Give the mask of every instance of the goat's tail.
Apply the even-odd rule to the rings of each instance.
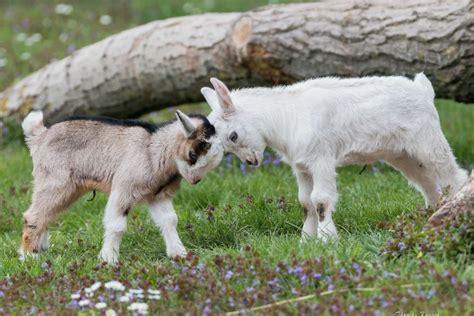
[[[422,72],[417,74],[416,75],[414,79],[414,83],[418,84],[432,100],[435,96],[435,93],[432,85],[429,79]]]
[[[28,114],[28,116],[23,120],[22,125],[23,131],[27,141],[33,137],[34,137],[43,133],[46,129],[43,122],[43,115],[42,111],[33,111]]]

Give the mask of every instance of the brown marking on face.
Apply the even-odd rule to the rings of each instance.
[[[28,252],[37,253],[38,251],[35,247],[31,237],[30,236],[31,232],[31,228],[25,226],[23,230],[22,239],[22,249],[23,249]]]
[[[327,207],[326,203],[317,203],[317,210],[319,217],[319,221],[324,221],[325,217],[326,214],[325,214]]]
[[[200,119],[193,119],[196,124],[196,131],[188,138],[183,137],[181,144],[178,150],[178,155],[181,160],[186,161],[191,165],[194,164],[191,158],[191,153],[197,154],[197,160],[201,157],[206,155],[211,146],[207,139],[213,134],[210,133],[208,124]]]

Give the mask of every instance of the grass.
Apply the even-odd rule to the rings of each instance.
[[[17,254],[21,236],[22,214],[28,207],[31,199],[31,158],[21,139],[21,131],[11,122],[5,122],[0,146],[0,313],[22,314],[44,312],[49,314],[102,313],[94,304],[102,300],[118,313],[125,313],[133,300],[148,302],[148,313],[185,313],[198,314],[219,313],[262,306],[273,302],[304,297],[304,300],[266,309],[259,312],[320,314],[422,312],[449,314],[472,314],[473,277],[472,248],[454,249],[437,248],[433,251],[420,251],[425,233],[408,227],[415,222],[420,227],[430,213],[416,210],[424,204],[422,198],[399,173],[382,164],[376,164],[360,175],[358,166],[338,169],[339,202],[334,217],[341,239],[326,245],[316,240],[299,244],[303,213],[297,201],[297,186],[289,168],[281,164],[271,164],[242,173],[241,166],[235,159],[227,160],[194,188],[184,182],[174,201],[179,217],[178,230],[185,245],[192,252],[187,259],[174,261],[165,257],[165,247],[158,231],[153,225],[144,206],[137,207],[129,214],[129,228],[121,247],[121,264],[116,267],[103,266],[97,259],[102,237],[101,217],[107,196],[100,194],[90,203],[83,197],[50,228],[50,251],[21,263]],[[243,10],[269,2],[263,1],[100,1],[74,2],[73,12],[67,16],[54,13],[57,2],[10,1],[0,3],[0,84],[0,89],[49,62],[118,31],[155,19],[200,12]],[[460,163],[468,170],[474,161],[474,106],[438,99],[436,103],[444,131]],[[110,291],[101,286],[92,296],[84,291],[97,281],[104,282],[117,279],[127,288],[160,289],[161,300],[147,293],[128,296],[131,302],[119,302],[125,291]],[[144,117],[148,120],[163,120],[173,115],[167,110]],[[99,21],[102,15],[111,15],[112,23],[103,26]],[[41,34],[41,40],[34,43],[25,40],[36,33]],[[185,110],[207,111],[204,106],[186,106]],[[90,301],[86,306],[77,306],[86,299]],[[406,226],[406,237],[398,238]],[[72,300],[71,295],[78,293],[81,298]],[[448,230],[455,238],[459,232]],[[466,238],[466,246],[472,239]]]
[[[178,230],[186,246],[193,254],[186,260],[176,262],[165,257],[165,247],[158,231],[152,223],[144,206],[136,207],[129,216],[129,228],[121,247],[121,265],[115,268],[101,265],[97,258],[101,243],[101,216],[107,197],[100,193],[93,202],[87,202],[88,196],[81,199],[50,228],[50,251],[23,262],[19,261],[17,253],[21,235],[22,213],[29,205],[31,194],[31,163],[27,148],[10,138],[0,151],[0,200],[1,204],[0,239],[0,304],[11,311],[24,313],[32,308],[60,312],[78,311],[77,302],[69,297],[78,291],[86,298],[84,289],[99,281],[119,280],[129,288],[161,289],[161,299],[156,301],[145,298],[150,312],[222,312],[254,307],[285,299],[313,295],[301,302],[282,305],[266,312],[361,312],[378,310],[388,312],[468,312],[474,290],[468,285],[473,283],[472,250],[465,251],[458,256],[449,255],[448,249],[421,255],[416,248],[395,257],[382,255],[394,235],[388,227],[423,205],[422,198],[399,173],[380,163],[359,174],[359,166],[338,169],[338,185],[341,197],[334,217],[341,239],[325,245],[317,240],[299,244],[303,213],[297,201],[297,186],[289,168],[281,164],[271,164],[242,173],[240,163],[233,159],[227,160],[194,188],[184,182],[174,201],[179,217]],[[471,111],[469,106],[438,99],[437,104],[444,130],[460,161],[467,165],[474,160],[472,145],[473,125],[465,124]],[[130,303],[119,303],[117,292],[111,300],[110,291],[101,287],[90,300],[91,310],[100,299],[104,299],[110,307],[123,312]],[[168,110],[145,118],[159,120],[170,115]],[[419,223],[426,221],[427,215],[422,212],[414,220]],[[267,285],[276,278],[280,283],[279,287]],[[321,279],[305,279],[314,274],[322,274]],[[230,272],[240,277],[225,278]],[[459,119],[459,125],[450,123]]]

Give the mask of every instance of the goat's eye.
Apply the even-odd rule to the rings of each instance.
[[[189,155],[190,163],[193,164],[195,164],[198,158],[198,156],[195,152],[191,151],[190,150]]]
[[[234,131],[230,134],[229,138],[232,142],[236,142],[238,138],[238,134]]]

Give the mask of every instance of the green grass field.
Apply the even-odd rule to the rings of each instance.
[[[299,243],[303,215],[297,200],[297,186],[289,168],[280,164],[272,164],[243,172],[235,159],[225,160],[219,168],[209,174],[199,185],[192,187],[184,183],[174,202],[180,220],[178,230],[186,246],[194,255],[181,262],[175,262],[165,257],[164,244],[157,229],[153,225],[144,206],[135,208],[129,216],[129,231],[124,237],[121,249],[121,264],[115,268],[102,265],[97,258],[101,243],[101,216],[107,197],[99,193],[94,201],[88,203],[89,196],[82,198],[50,228],[50,251],[21,263],[17,254],[21,234],[22,212],[28,208],[31,195],[31,162],[26,146],[10,139],[0,152],[0,201],[2,206],[0,217],[0,306],[6,311],[25,313],[33,306],[38,309],[73,313],[81,309],[86,312],[97,311],[93,305],[102,299],[116,311],[124,311],[131,303],[120,303],[117,295],[101,287],[93,297],[86,297],[85,288],[98,281],[119,280],[129,288],[161,289],[161,300],[133,297],[148,304],[149,312],[223,312],[258,306],[274,301],[316,294],[307,300],[278,307],[278,312],[356,312],[380,310],[391,313],[400,310],[404,312],[466,312],[472,309],[473,279],[472,250],[469,246],[453,255],[442,246],[434,251],[423,251],[423,234],[416,230],[407,235],[405,243],[415,240],[413,248],[403,249],[395,256],[383,254],[394,235],[390,230],[397,221],[410,225],[413,218],[417,225],[426,221],[428,213],[416,211],[424,204],[421,195],[411,188],[400,174],[379,163],[359,175],[360,167],[341,168],[338,172],[338,185],[341,196],[335,215],[335,221],[341,236],[339,241],[324,244],[316,240],[303,244]],[[472,110],[470,106],[439,100],[437,104],[445,132],[459,159],[466,166],[474,160],[473,141]],[[87,298],[91,307],[77,307],[78,301],[69,297],[80,290],[83,300]],[[275,279],[280,281],[278,286],[269,285]]]
[[[101,247],[102,231],[101,217],[107,198],[102,193],[89,203],[90,196],[83,197],[50,228],[50,249],[36,258],[20,261],[17,252],[20,242],[23,212],[28,208],[32,194],[31,160],[17,126],[10,122],[4,127],[0,153],[0,314],[36,314],[41,311],[47,314],[104,314],[108,308],[118,313],[213,314],[245,310],[252,313],[353,314],[435,313],[448,315],[473,313],[473,219],[462,222],[454,229],[434,233],[420,230],[431,211],[420,210],[424,200],[400,174],[379,162],[359,175],[359,166],[338,169],[338,186],[340,197],[334,217],[341,239],[326,244],[313,240],[303,244],[299,242],[304,212],[298,204],[296,182],[288,167],[277,162],[255,169],[244,168],[234,159],[226,160],[194,188],[184,182],[174,201],[179,217],[178,231],[185,245],[191,252],[185,260],[166,259],[164,243],[143,205],[133,209],[129,216],[129,228],[121,247],[121,263],[115,267],[104,265],[96,258]],[[209,11],[244,10],[266,1],[175,1],[171,4],[157,4],[151,1],[84,1],[73,3],[73,11],[68,15],[55,14],[56,1],[32,5],[32,1],[4,1],[0,5],[0,59],[6,60],[0,68],[0,89],[43,65],[53,58],[62,58],[69,52],[120,30],[158,18]],[[468,170],[474,162],[474,105],[461,104],[448,100],[437,100],[436,104],[444,131],[460,163]],[[173,114],[166,110],[156,114],[145,116],[147,120],[163,120]],[[112,280],[120,281],[126,289],[106,289],[103,284]],[[28,38],[37,33],[41,34],[41,40],[27,45],[21,32]],[[101,15],[111,15],[112,23],[105,25],[100,23]],[[263,306],[287,299],[297,300],[259,309]],[[185,110],[206,110],[203,106],[186,106]],[[97,282],[103,283],[94,292],[91,286]],[[28,58],[21,57],[26,51]]]

